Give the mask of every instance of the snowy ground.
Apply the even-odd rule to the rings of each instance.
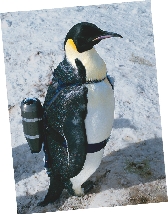
[[[1,14],[2,28],[2,38],[4,47],[5,65],[8,95],[8,104],[11,128],[14,171],[15,172],[16,192],[18,207],[18,213],[23,214],[75,209],[102,207],[109,207],[133,204],[162,202],[168,201],[166,191],[164,160],[158,93],[155,59],[154,41],[151,14],[150,1],[138,2],[93,6],[68,8],[23,12],[18,12]],[[75,24],[82,21],[87,21],[95,24],[102,29],[115,32],[122,35],[124,39],[113,38],[104,40],[95,47],[106,63],[109,75],[114,78],[115,84],[115,98],[116,102],[115,111],[115,120],[110,140],[107,144],[102,162],[99,168],[91,178],[95,183],[94,189],[88,194],[82,197],[69,197],[68,193],[64,191],[59,200],[54,203],[42,208],[36,206],[37,202],[43,199],[48,189],[48,178],[43,168],[43,153],[35,154],[31,153],[23,134],[20,111],[20,103],[23,98],[33,96],[39,98],[43,104],[47,88],[53,70],[63,58],[64,54],[63,47],[64,38],[68,30]]]

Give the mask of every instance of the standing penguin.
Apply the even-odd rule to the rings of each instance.
[[[70,29],[66,36],[64,43],[65,56],[63,60],[54,71],[52,81],[48,89],[44,104],[44,112],[46,128],[45,129],[45,141],[44,150],[46,154],[46,163],[50,170],[49,176],[50,178],[50,184],[48,192],[43,201],[38,204],[43,207],[59,198],[64,188],[72,195],[83,195],[94,185],[90,182],[85,182],[96,170],[100,164],[103,154],[105,146],[109,138],[112,128],[114,116],[114,95],[113,88],[107,77],[106,65],[103,60],[94,49],[94,45],[98,44],[103,39],[113,37],[123,37],[115,33],[104,31],[99,28],[94,24],[86,22],[82,22],[75,25]]]

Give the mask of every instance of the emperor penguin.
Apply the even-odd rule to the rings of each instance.
[[[37,205],[44,206],[57,200],[62,193],[63,189],[67,189],[70,194],[79,196],[83,195],[93,187],[93,183],[88,181],[89,177],[93,174],[100,165],[105,146],[110,136],[113,124],[115,103],[113,86],[110,82],[107,73],[106,65],[95,49],[94,46],[104,39],[112,37],[118,37],[122,38],[122,36],[116,33],[104,31],[99,28],[94,24],[86,22],[82,22],[73,26],[66,35],[64,42],[64,47],[65,55],[63,60],[54,71],[52,81],[48,88],[43,107],[44,108],[45,128],[45,136],[44,151],[46,155],[45,163],[48,169],[50,180],[49,188],[46,197]]]

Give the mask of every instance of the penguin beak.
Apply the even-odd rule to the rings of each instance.
[[[124,38],[122,36],[116,33],[111,32],[103,31],[102,35],[99,36],[92,40],[93,41],[101,40],[104,39],[113,37],[117,37]]]

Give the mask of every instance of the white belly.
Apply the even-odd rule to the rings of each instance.
[[[86,132],[87,136],[87,140],[89,144],[92,143],[98,143],[108,138],[110,135],[114,118],[114,109],[115,105],[114,98],[114,93],[110,84],[107,80],[97,83],[91,84],[87,84],[88,92],[87,117],[86,115],[85,124]]]
[[[87,84],[88,92],[88,101],[87,110],[88,112],[85,121],[85,125],[87,137],[88,144],[100,143],[102,141],[108,138],[110,135],[114,118],[114,109],[115,105],[114,98],[114,93],[110,84],[107,80],[104,80],[103,82],[91,84]],[[80,195],[84,194],[84,190],[80,187],[96,170],[99,166],[103,155],[104,149],[101,149],[100,151],[92,153],[87,153],[86,158],[83,168],[80,173],[76,176],[70,179],[72,183],[72,185],[76,195]]]
[[[88,144],[92,144],[99,143],[103,141],[109,137],[111,133],[114,116],[114,109],[115,105],[114,100],[114,93],[110,84],[106,78],[104,81],[97,83],[89,84],[85,84],[88,89],[88,94],[87,115],[85,120],[85,124],[87,139]],[[85,67],[86,71],[86,80],[96,80],[94,79],[100,80],[104,78],[106,74],[106,66],[103,60],[98,54],[94,48],[90,50],[80,53],[75,49],[70,40],[69,42],[66,43],[65,49],[66,51],[66,56],[69,62],[76,68],[75,59],[78,58]],[[82,195],[84,192],[81,186],[96,170],[99,166],[103,155],[104,149],[100,149],[102,150],[92,153],[87,153],[85,162],[83,168],[80,173],[76,176],[70,179],[72,183],[73,191],[74,189],[76,195]]]

